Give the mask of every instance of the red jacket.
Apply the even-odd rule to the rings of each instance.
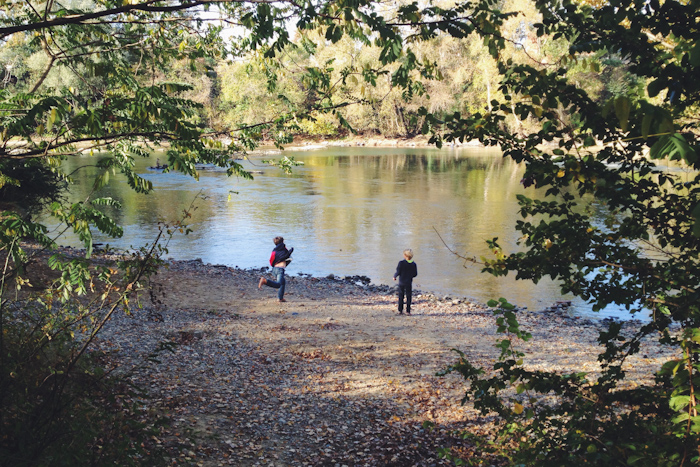
[[[270,265],[274,267],[275,265],[288,259],[291,255],[294,249],[295,248],[287,249],[284,243],[280,243],[274,248],[271,254],[270,259]]]

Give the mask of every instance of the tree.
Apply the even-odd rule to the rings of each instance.
[[[437,127],[444,124],[445,133],[434,136],[435,141],[476,138],[488,145],[500,144],[505,156],[527,164],[523,184],[545,188],[550,199],[542,202],[520,197],[522,219],[516,223],[525,251],[507,254],[494,238],[489,243],[497,257],[486,260],[485,271],[499,276],[514,272],[517,278],[537,281],[547,275],[562,282],[562,290],[591,301],[598,310],[613,302],[627,308],[632,314],[650,310],[652,319],[632,336],[625,337],[618,322],[600,335],[602,376],[589,382],[583,374],[559,375],[525,370],[514,342],[529,336],[520,330],[511,306],[505,300],[499,304],[501,331],[510,334],[499,343],[504,352],[496,367],[499,377],[486,380],[464,355],[451,369],[462,373],[471,382],[467,394],[484,411],[496,411],[504,422],[502,436],[516,443],[513,462],[536,465],[610,464],[649,465],[680,465],[698,462],[699,422],[696,395],[700,365],[699,349],[700,191],[697,108],[700,88],[696,79],[700,58],[698,45],[697,2],[611,2],[594,8],[569,2],[537,1],[541,20],[528,29],[539,38],[566,39],[569,50],[555,60],[515,62],[505,52],[515,41],[502,30],[482,34],[499,66],[501,98],[494,99],[488,111],[431,121]],[[639,351],[641,339],[658,335],[662,342],[680,349],[682,355],[662,367],[655,383],[634,389],[620,389],[626,357]],[[574,67],[585,68],[596,74],[614,59],[625,63],[631,80],[642,84],[604,95],[572,78],[568,71]],[[537,130],[521,136],[506,129],[503,122],[512,115],[537,122]],[[552,391],[562,399],[555,408],[525,397],[525,393],[545,393]],[[592,203],[608,214],[602,222],[590,210]],[[520,396],[499,398],[503,389],[513,387]],[[668,331],[672,322],[681,325],[680,333]],[[665,170],[669,161],[677,161],[678,170]]]
[[[2,1],[0,13],[0,36],[3,71],[0,95],[0,193],[2,204],[0,245],[3,263],[0,291],[0,464],[19,465],[162,462],[146,440],[158,422],[139,415],[139,404],[123,381],[106,373],[91,344],[114,312],[130,310],[130,296],[158,266],[156,244],[129,259],[108,264],[54,254],[47,262],[56,272],[39,278],[26,266],[39,251],[23,242],[30,240],[44,247],[56,246],[44,227],[31,215],[49,203],[51,213],[79,234],[91,256],[93,228],[117,237],[122,229],[100,209],[106,205],[119,205],[116,200],[91,196],[80,203],[63,205],[60,193],[70,175],[62,172],[60,160],[83,153],[103,152],[108,155],[96,163],[102,170],[93,187],[97,192],[115,171],[125,175],[133,189],[144,194],[152,189],[150,183],[133,172],[133,157],[148,156],[153,147],[165,148],[170,167],[196,177],[195,164],[205,162],[228,168],[230,174],[249,177],[230,156],[243,148],[241,138],[227,147],[211,138],[216,134],[205,127],[201,104],[187,97],[192,85],[168,79],[171,65],[185,62],[195,69],[223,52],[217,27],[208,28],[197,18],[206,2],[38,1]],[[7,294],[11,281],[22,290],[16,295]],[[26,290],[35,285],[35,294]]]

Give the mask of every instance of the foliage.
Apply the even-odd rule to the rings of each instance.
[[[303,162],[295,160],[293,156],[284,156],[278,160],[264,160],[261,162],[271,165],[276,166],[283,170],[286,173],[291,173],[294,167],[298,166],[303,165]]]
[[[334,118],[326,114],[315,114],[304,120],[300,121],[298,125],[301,132],[306,135],[313,137],[332,137],[337,136],[340,130]]]
[[[91,196],[79,203],[65,205],[59,194],[71,176],[62,172],[61,160],[96,151],[108,153],[99,163],[100,172],[92,191],[99,191],[115,173],[121,173],[136,192],[147,193],[153,187],[133,170],[135,157],[148,157],[153,146],[166,145],[170,167],[196,177],[195,164],[205,162],[227,168],[230,173],[250,178],[230,156],[240,149],[237,143],[225,146],[212,140],[203,123],[200,104],[186,97],[192,86],[164,78],[170,65],[185,60],[200,64],[219,42],[214,30],[196,30],[193,18],[165,12],[160,6],[132,12],[120,2],[4,2],[0,25],[0,40],[13,47],[2,50],[6,68],[11,74],[0,93],[0,164],[4,209],[0,245],[7,260],[2,275],[2,299],[0,306],[0,455],[4,465],[134,464],[163,462],[148,440],[160,421],[143,412],[139,400],[142,396],[123,377],[107,373],[107,361],[94,351],[94,340],[115,312],[129,312],[129,296],[139,288],[140,281],[157,267],[156,247],[119,264],[96,265],[86,259],[52,256],[49,261],[55,284],[40,276],[37,284],[26,269],[34,257],[22,242],[27,239],[44,248],[56,247],[45,228],[27,216],[48,205],[51,214],[76,232],[85,244],[87,257],[91,256],[93,228],[112,236],[121,236],[121,228],[101,209],[120,205],[116,200]],[[10,299],[7,290],[16,285],[17,297]],[[25,289],[31,285],[43,292],[31,294]]]
[[[149,466],[162,464],[162,454],[145,440],[158,431],[159,420],[143,417],[142,394],[125,383],[124,379],[105,372],[105,362],[97,352],[91,352],[76,361],[74,368],[66,368],[83,344],[77,339],[73,338],[68,328],[58,329],[56,321],[40,301],[14,301],[3,309],[3,373],[0,379],[0,431],[4,434],[0,443],[0,457],[4,465],[28,466],[33,465],[99,465],[103,464],[140,465],[142,460],[148,459]],[[72,309],[61,306],[50,309],[64,318],[74,315]]]
[[[222,112],[223,123],[230,128],[272,121],[281,115],[290,114],[295,105],[299,105],[302,99],[298,83],[284,77],[277,77],[268,84],[268,78],[272,78],[275,74],[275,64],[268,59],[258,59],[251,57],[244,62],[239,62],[220,64],[217,69],[221,91],[218,101],[219,108]]]
[[[698,462],[699,424],[695,394],[700,371],[697,335],[700,319],[697,285],[700,271],[700,186],[697,127],[698,85],[698,27],[685,19],[697,14],[697,2],[615,2],[596,9],[567,2],[536,2],[541,20],[530,27],[537,38],[566,39],[569,51],[554,60],[516,63],[507,53],[507,37],[499,27],[495,32],[479,31],[498,63],[501,95],[481,112],[468,115],[455,113],[441,120],[425,112],[435,142],[477,139],[488,145],[500,145],[505,156],[527,165],[523,185],[543,188],[549,197],[544,202],[519,196],[522,218],[515,223],[522,236],[520,252],[506,253],[495,238],[489,242],[495,258],[484,258],[484,271],[498,276],[514,272],[517,278],[537,281],[546,276],[561,282],[563,291],[590,301],[597,310],[613,303],[625,307],[632,313],[651,312],[651,321],[629,338],[623,338],[616,323],[600,336],[602,376],[594,383],[577,374],[560,376],[526,371],[520,367],[509,340],[500,341],[504,354],[494,368],[498,375],[484,381],[464,358],[454,369],[463,373],[470,383],[467,395],[485,412],[495,411],[502,421],[500,435],[510,439],[513,459],[525,465],[566,465],[579,464],[680,465]],[[630,391],[619,388],[625,376],[622,366],[627,356],[639,352],[641,339],[656,336],[679,350],[679,357],[663,366],[655,383]],[[597,74],[614,60],[623,61],[631,84],[594,94],[570,73],[572,67],[583,67]],[[506,388],[560,395],[560,402],[552,407],[537,406],[537,400],[515,399],[509,406]],[[511,130],[505,123],[514,116],[536,122],[537,130],[522,134]],[[680,326],[679,333],[669,333],[672,323]],[[508,325],[512,333],[519,329],[514,321]]]
[[[135,367],[116,367],[105,352],[95,347],[95,340],[116,312],[130,314],[135,305],[132,296],[145,289],[150,278],[163,264],[162,258],[173,235],[191,233],[186,221],[195,209],[196,197],[177,223],[160,225],[158,237],[150,244],[117,259],[90,260],[60,253],[45,254],[44,249],[55,245],[35,224],[8,212],[3,221],[3,243],[6,247],[0,294],[0,453],[3,465],[73,465],[77,464],[164,465],[162,447],[150,441],[167,421],[151,410],[145,410],[148,394],[130,383],[131,373],[156,361],[159,354],[172,349],[173,342],[164,342]],[[28,251],[18,246],[26,236],[40,241]],[[13,298],[7,289],[13,280],[18,288]],[[23,289],[36,283],[41,292],[31,293]]]
[[[585,372],[562,373],[528,370],[525,365],[526,355],[518,349],[518,343],[531,339],[531,335],[520,328],[513,306],[504,299],[488,303],[496,310],[498,332],[505,336],[495,344],[501,353],[490,374],[470,363],[467,355],[458,351],[459,361],[446,369],[441,375],[456,372],[464,377],[469,384],[463,402],[473,401],[474,407],[484,413],[496,413],[500,421],[500,429],[492,439],[482,440],[482,451],[500,456],[513,465],[660,465],[675,466],[689,461],[697,446],[694,436],[678,436],[673,417],[674,407],[667,402],[673,390],[669,377],[660,376],[655,386],[618,387],[624,378],[623,363],[639,344],[639,335],[626,339],[620,322],[613,323],[607,331],[601,333],[599,343],[606,348],[599,358],[604,362],[602,373],[594,380],[589,380]],[[442,456],[450,458],[449,451]]]
[[[0,168],[6,189],[2,193],[10,208],[18,209],[11,192],[30,193],[37,176],[44,174],[41,198],[30,206],[26,194],[20,201],[23,209],[35,209],[57,199],[52,194],[68,177],[61,173],[60,163],[63,159],[97,151],[110,156],[101,162],[102,174],[94,184],[97,191],[109,180],[110,174],[121,173],[138,192],[148,192],[152,185],[133,171],[134,157],[148,157],[155,146],[167,146],[168,164],[173,169],[197,177],[196,164],[208,163],[227,168],[231,174],[251,178],[232,157],[243,150],[240,139],[226,146],[212,139],[214,133],[206,128],[202,107],[211,93],[211,84],[203,84],[203,90],[191,93],[198,80],[183,70],[185,62],[197,77],[213,70],[210,60],[223,53],[217,27],[204,28],[191,11],[189,15],[179,13],[192,7],[186,4],[172,7],[140,5],[135,2],[125,7],[121,1],[59,3],[13,1],[3,3],[4,14],[0,18],[0,39],[8,45],[2,55],[9,73],[21,70],[0,92]],[[53,212],[58,214],[70,211],[68,225],[76,229],[90,251],[92,227],[114,235],[114,228],[107,222],[100,222],[92,210],[74,206]],[[54,187],[49,187],[50,170],[55,174]],[[36,171],[18,171],[16,167],[35,167]]]
[[[52,203],[61,201],[68,184],[67,180],[57,175],[53,169],[41,160],[33,159],[20,159],[18,160],[7,160],[0,162],[0,202],[3,209],[22,213],[23,215],[34,216],[38,214]]]
[[[43,292],[29,294],[20,290],[12,299],[6,289],[12,277],[18,287],[35,282],[31,273],[41,272],[40,267],[23,268],[28,261],[44,262],[36,257],[42,250],[36,249],[28,255],[22,250],[6,252],[3,274],[0,309],[0,453],[3,465],[51,465],[100,464],[140,465],[144,462],[155,465],[162,464],[162,453],[147,439],[157,432],[161,420],[143,412],[143,394],[128,383],[128,373],[111,374],[105,355],[93,348],[94,340],[115,312],[129,312],[129,297],[161,262],[155,254],[158,250],[155,246],[120,262],[108,261],[102,264],[92,264],[84,258],[64,258],[58,253],[48,258],[48,265],[57,271],[54,285],[40,283]],[[16,245],[28,230],[16,227],[10,245]],[[15,225],[23,226],[19,219]]]

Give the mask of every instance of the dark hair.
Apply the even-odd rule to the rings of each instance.
[[[284,242],[284,241],[283,237],[279,236],[278,236],[274,238],[273,241],[275,245],[278,245]]]

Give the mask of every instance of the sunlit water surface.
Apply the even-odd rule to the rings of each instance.
[[[365,275],[375,284],[393,284],[392,276],[404,248],[413,248],[419,272],[414,288],[456,298],[465,297],[483,302],[500,297],[536,312],[562,300],[574,300],[571,312],[580,316],[629,318],[625,310],[612,307],[596,314],[580,300],[560,295],[558,285],[545,279],[536,285],[510,276],[498,278],[480,272],[481,266],[459,259],[445,246],[465,257],[490,256],[485,240],[496,236],[506,252],[518,250],[515,222],[519,217],[516,194],[538,197],[539,193],[520,184],[524,168],[490,149],[374,148],[333,148],[290,152],[302,165],[289,174],[263,164],[258,156],[243,164],[256,172],[254,182],[230,176],[218,169],[201,169],[199,181],[180,174],[149,170],[157,158],[136,160],[136,171],[152,182],[156,190],[147,196],[134,193],[122,177],[114,177],[100,194],[120,200],[124,208],[113,213],[126,231],[121,239],[111,239],[95,234],[96,240],[121,248],[137,247],[156,239],[159,222],[175,222],[194,200],[196,209],[188,221],[193,233],[175,236],[168,246],[170,258],[185,260],[201,258],[203,262],[249,268],[266,267],[274,236],[283,235],[288,246],[295,248],[289,274],[303,273],[318,276]],[[88,165],[74,175],[78,181],[70,197],[84,199],[93,183],[96,157],[84,156],[69,160],[69,170]],[[80,247],[80,241],[68,234],[61,239],[61,244]]]

